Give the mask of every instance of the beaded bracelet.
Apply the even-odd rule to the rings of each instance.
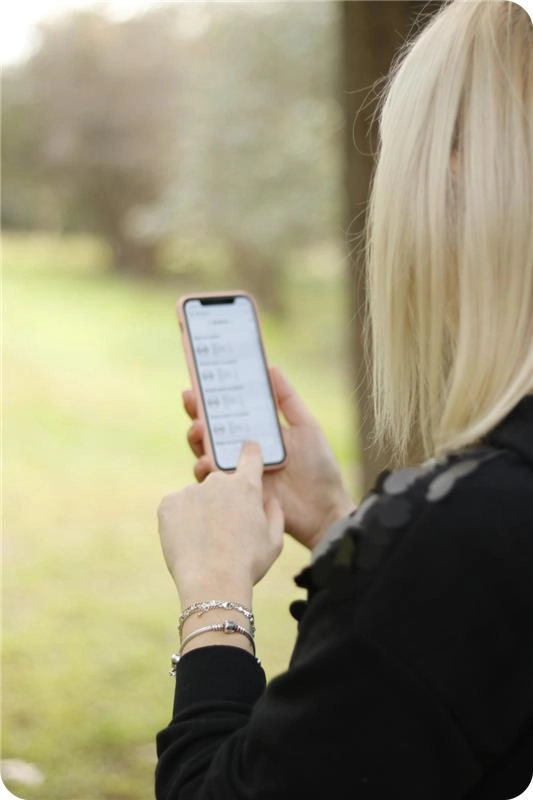
[[[232,601],[210,600],[208,601],[198,601],[185,608],[181,614],[178,621],[178,628],[180,639],[181,639],[184,622],[195,613],[200,617],[205,613],[213,609],[220,608],[227,610],[233,610],[243,614],[250,624],[250,632],[253,637],[255,633],[255,621],[252,611],[238,603]]]
[[[195,630],[187,635],[181,643],[178,655],[175,652],[171,657],[171,668],[168,674],[172,677],[176,677],[176,668],[182,656],[184,647],[194,638],[200,635],[210,632],[223,632],[226,634],[240,634],[245,636],[251,644],[254,658],[256,655],[256,651],[254,637],[248,630],[234,621],[228,619],[221,623],[205,626]]]

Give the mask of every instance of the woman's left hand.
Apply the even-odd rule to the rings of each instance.
[[[252,587],[263,577],[282,550],[284,522],[281,506],[273,497],[264,503],[262,483],[263,464],[260,445],[248,441],[243,447],[238,465],[234,473],[213,472],[201,483],[188,486],[163,498],[158,509],[159,531],[165,560],[177,587],[182,606],[208,598],[222,597],[237,600],[250,606]]]

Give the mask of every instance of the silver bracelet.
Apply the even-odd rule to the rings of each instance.
[[[254,637],[247,629],[232,620],[227,619],[222,623],[214,624],[202,627],[191,632],[181,643],[178,655],[175,652],[171,657],[171,668],[168,674],[172,677],[176,677],[176,668],[182,656],[184,647],[195,637],[209,632],[223,632],[227,634],[240,634],[245,636],[251,644],[254,658],[256,655],[256,651]]]
[[[184,622],[191,616],[196,613],[198,617],[213,609],[220,608],[227,610],[232,610],[237,611],[242,614],[250,623],[250,632],[253,637],[255,634],[255,621],[252,611],[238,603],[232,601],[211,600],[207,601],[199,601],[192,604],[183,610],[178,621],[178,628],[180,639],[181,639]]]

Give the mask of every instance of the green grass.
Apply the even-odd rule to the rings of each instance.
[[[146,800],[153,796],[154,736],[169,721],[173,684],[167,674],[169,655],[176,646],[177,598],[160,553],[155,516],[160,496],[191,481],[193,461],[185,442],[186,420],[179,394],[189,383],[174,314],[176,296],[195,287],[178,278],[158,283],[127,282],[108,275],[106,251],[90,239],[3,236],[4,347],[3,352],[3,758],[17,758],[36,764],[46,777],[42,786],[7,785],[17,795],[32,800]],[[353,484],[356,467],[353,411],[345,371],[344,288],[335,251],[308,255],[305,262],[290,264],[288,320],[280,324],[263,315],[266,347],[271,361],[283,367],[322,423],[348,481]],[[308,558],[302,547],[288,540],[283,555],[256,591],[257,648],[269,678],[285,668],[297,630],[286,606],[300,594],[291,579]],[[220,288],[216,274],[203,279],[203,288]]]

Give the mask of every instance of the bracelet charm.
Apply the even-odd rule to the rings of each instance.
[[[254,616],[251,610],[238,603],[233,601],[215,600],[210,600],[206,601],[199,601],[192,604],[183,610],[178,621],[178,632],[181,639],[184,622],[195,613],[199,617],[211,610],[219,608],[226,610],[238,611],[247,619],[250,624],[250,630],[252,637],[255,633],[255,623]]]
[[[168,674],[172,677],[176,677],[177,666],[182,656],[184,647],[194,638],[205,633],[216,632],[221,632],[228,635],[237,634],[245,636],[252,646],[253,654],[259,664],[261,662],[256,657],[256,651],[253,633],[233,620],[227,619],[220,623],[204,626],[193,631],[186,636],[181,643],[178,654],[173,653],[171,657],[171,668]]]

